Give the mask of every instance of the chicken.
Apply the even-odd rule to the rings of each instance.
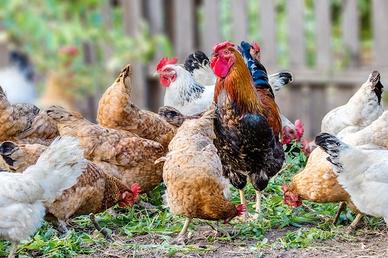
[[[298,207],[302,204],[302,200],[306,200],[320,203],[337,202],[345,202],[357,215],[357,217],[349,228],[355,228],[362,215],[357,209],[352,202],[349,195],[337,181],[337,176],[333,171],[331,165],[327,160],[327,155],[321,148],[316,148],[310,155],[305,168],[300,172],[293,176],[289,185],[283,185],[282,189],[284,193],[284,203],[292,207]],[[344,207],[341,207],[334,220],[335,224],[341,212]]]
[[[213,95],[214,95],[214,84],[206,86],[197,83],[192,76],[182,65],[177,65],[177,58],[170,59],[166,58],[162,58],[158,64],[156,70],[160,77],[160,84],[166,88],[164,99],[164,106],[170,106],[175,108],[185,115],[193,115],[201,113],[210,107]]]
[[[26,103],[22,104],[10,104],[2,88],[0,86],[0,141],[12,140],[13,141],[31,143],[40,143],[48,145],[52,142],[54,138],[58,136],[58,132],[55,123],[51,120],[37,107],[31,104]]]
[[[322,121],[321,130],[323,132],[327,132],[333,134],[338,134],[344,130],[348,133],[357,131],[369,125],[383,113],[383,109],[381,101],[383,89],[383,86],[380,81],[380,75],[378,71],[374,71],[370,74],[368,79],[354,95],[350,99],[345,105],[335,108],[325,115]]]
[[[70,188],[64,191],[54,202],[47,205],[46,219],[57,223],[61,226],[65,226],[65,223],[69,218],[92,213],[98,213],[104,211],[109,208],[118,203],[122,207],[129,205],[132,206],[137,199],[141,189],[139,185],[135,183],[128,187],[118,179],[105,173],[92,162],[88,162],[88,164],[85,168],[75,184]],[[6,170],[22,172],[28,167],[35,164],[39,157],[48,147],[43,145],[35,144],[25,144],[17,145],[11,142],[5,142],[0,145],[0,152],[5,162],[8,166]]]
[[[77,140],[70,137],[64,137],[53,142],[51,146],[41,155],[36,164],[27,168],[22,174],[14,173],[0,172],[0,238],[11,241],[12,245],[9,257],[14,257],[18,243],[30,237],[40,226],[43,220],[45,213],[45,205],[50,204],[67,189],[73,186],[80,175],[85,168],[87,163],[83,156]]]
[[[39,106],[44,107],[42,108],[47,108],[53,105],[58,105],[63,107],[69,110],[75,111],[79,110],[77,106],[77,101],[76,97],[74,93],[76,89],[76,85],[74,82],[74,76],[71,72],[65,71],[57,71],[49,74],[47,80],[44,92],[38,101]]]
[[[8,100],[2,88],[0,86],[0,123],[1,121],[0,130],[0,141],[11,139],[17,136],[32,126],[32,122],[37,114],[39,113],[39,108],[31,104],[11,104]]]
[[[385,111],[378,119],[374,121],[368,126],[354,133],[348,133],[341,139],[349,145],[358,146],[363,149],[377,149],[381,148],[384,149],[388,149],[388,111]]]
[[[388,223],[388,200],[387,196],[388,182],[388,150],[363,150],[340,141],[337,137],[327,133],[322,133],[316,137],[315,142],[320,147],[330,156],[327,159],[331,164],[339,182],[349,194],[353,203],[362,213],[378,217],[383,217],[386,223]]]
[[[134,133],[141,137],[155,141],[163,145],[166,149],[170,141],[175,134],[176,128],[163,119],[157,114],[150,111],[141,110],[132,103],[130,99],[131,98],[132,70],[131,66],[127,65],[121,72],[119,76],[113,84],[113,85],[108,88],[100,100],[98,105],[97,120],[100,125],[108,128],[123,129]]]
[[[34,73],[32,65],[27,55],[23,53],[16,50],[10,51],[9,57],[10,65],[0,70],[0,84],[3,88],[7,95],[9,100],[11,104],[22,103],[26,103],[33,104],[36,100],[36,95],[34,81]]]
[[[240,190],[241,203],[247,206],[243,191],[249,177],[256,191],[256,212],[260,211],[261,191],[266,188],[270,178],[276,174],[282,167],[285,158],[282,145],[279,140],[281,132],[281,121],[278,106],[270,95],[267,90],[260,88],[255,88],[249,71],[241,55],[229,41],[215,45],[211,66],[214,72],[218,77],[214,97],[216,105],[215,120],[215,128],[216,138],[214,142],[219,152],[223,166],[223,173],[230,181],[233,186]]]
[[[285,125],[282,123],[283,126],[282,131],[282,143],[285,144],[290,144],[293,140],[300,141],[302,138],[304,134],[304,126],[301,120],[297,119],[293,125],[291,122],[290,122]]]
[[[66,111],[62,108],[53,106],[46,111],[49,117],[53,119],[57,124],[60,135],[67,135],[77,137],[80,141],[81,146],[84,150],[84,154],[86,158],[94,162],[107,173],[120,179],[126,185],[131,185],[134,183],[139,183],[144,193],[151,190],[162,181],[162,165],[155,165],[154,161],[163,156],[166,152],[160,143],[147,139],[141,138],[135,134],[126,131],[102,127],[92,123],[82,117],[79,113]]]
[[[47,108],[53,105],[58,105],[72,111],[78,111],[77,99],[75,93],[79,88],[79,87],[75,80],[75,75],[71,68],[71,66],[74,60],[78,55],[78,49],[74,46],[69,45],[63,47],[59,50],[59,54],[63,62],[53,71],[49,73],[44,91],[41,97],[39,98],[38,103],[40,107]]]
[[[9,141],[7,141],[0,144],[0,154],[2,158],[3,162],[1,162],[0,168],[1,168],[7,171],[16,171],[21,172],[27,169],[29,166],[34,165],[40,156],[47,148],[47,146],[39,144],[19,144]]]
[[[288,85],[293,81],[293,74],[287,71],[284,71],[273,74],[271,74],[268,79],[269,84],[270,88],[267,89],[273,94],[274,98],[279,92],[282,88]],[[260,81],[260,77],[263,75],[258,74],[254,75],[254,69],[257,72],[256,68],[263,71],[267,74],[265,67],[261,63],[261,48],[257,42],[252,42],[252,44],[244,44],[248,47],[249,45],[249,52],[254,60],[254,64],[256,64],[255,68],[251,69],[253,67],[249,66],[247,67],[251,70],[251,74],[254,79],[256,85],[261,83],[265,83],[265,81]],[[243,49],[239,51],[243,53]]]
[[[178,237],[179,240],[183,240],[192,219],[197,218],[209,220],[224,220],[226,223],[236,216],[242,215],[245,210],[245,206],[241,205],[234,206],[229,200],[229,183],[227,179],[222,176],[222,165],[216,149],[213,143],[215,136],[213,129],[213,116],[214,110],[206,112],[200,119],[186,120],[178,130],[176,135],[169,145],[169,151],[165,159],[163,171],[163,178],[167,188],[166,194],[167,198],[167,204],[173,214],[187,217],[185,224]]]

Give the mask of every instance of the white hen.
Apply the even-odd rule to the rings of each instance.
[[[337,174],[338,181],[350,195],[352,201],[361,212],[370,215],[378,217],[383,217],[386,223],[388,223],[388,150],[363,150],[344,143],[334,136],[327,133],[323,133],[316,137],[316,144],[322,148],[329,155],[328,160],[332,165],[334,170]]]
[[[54,141],[43,154],[39,158],[36,164],[27,168],[23,173],[16,173],[0,172],[0,238],[13,242],[9,257],[13,257],[19,242],[27,239],[39,228],[45,215],[44,203],[50,203],[60,196],[63,191],[73,186],[78,178],[86,167],[87,163],[83,156],[83,152],[77,139],[70,137],[62,137]]]
[[[380,72],[374,71],[370,74],[368,79],[354,95],[350,99],[345,105],[335,108],[325,115],[322,121],[321,127],[321,131],[339,135],[340,131],[342,136],[348,133],[355,132],[369,125],[383,113],[383,109],[381,101],[383,89],[383,86],[380,81]]]
[[[32,67],[28,58],[26,55],[17,51],[12,51],[9,56],[10,60],[10,65],[0,70],[0,84],[7,95],[8,99],[12,104],[21,103],[26,103],[33,104],[36,100],[35,86],[34,85],[33,76],[34,76]]]
[[[341,140],[353,146],[357,146],[363,149],[388,149],[388,111],[385,111],[378,119],[374,121],[368,126],[354,133],[348,133],[342,138],[339,137]]]

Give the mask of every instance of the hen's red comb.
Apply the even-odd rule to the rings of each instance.
[[[136,197],[141,191],[141,186],[137,183],[133,183],[131,186],[131,191]]]
[[[213,52],[217,52],[222,49],[228,47],[233,47],[236,45],[233,43],[228,41],[224,41],[224,42],[216,44],[213,48]]]
[[[260,52],[261,51],[260,46],[256,41],[253,41],[251,45],[253,49],[257,52]]]
[[[161,58],[160,62],[157,64],[156,69],[158,71],[160,71],[165,65],[172,64],[177,64],[177,59],[178,58],[174,57],[170,59],[166,57],[162,58]]]

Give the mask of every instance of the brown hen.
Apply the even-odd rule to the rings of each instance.
[[[140,109],[131,102],[132,67],[128,64],[121,72],[119,76],[116,80],[105,92],[99,102],[97,114],[97,120],[99,124],[105,127],[126,130],[134,133],[144,138],[158,142],[164,146],[167,147],[175,132],[175,127],[171,125],[163,119],[157,114],[150,111],[142,110]]]
[[[5,141],[10,140],[25,143],[38,143],[48,145],[52,142],[54,138],[58,136],[58,132],[55,123],[51,120],[37,107],[31,104],[23,103],[25,104],[10,104],[6,96],[1,87],[0,88],[0,141]]]
[[[245,210],[245,205],[234,206],[228,199],[229,189],[229,183],[227,179],[222,176],[222,165],[213,142],[215,135],[213,131],[213,112],[207,112],[202,118],[193,120],[186,120],[178,130],[176,135],[169,145],[169,152],[166,157],[163,170],[163,178],[167,188],[167,203],[170,209],[173,214],[186,216],[187,219],[183,228],[178,237],[178,240],[183,240],[187,231],[188,226],[192,218],[197,218],[211,220],[223,220],[227,222],[236,216],[241,215]]]
[[[282,188],[284,193],[284,203],[292,207],[297,207],[302,205],[302,200],[307,200],[319,203],[341,202],[340,207],[333,222],[336,223],[340,214],[347,204],[352,211],[358,215],[350,227],[355,228],[362,217],[362,215],[351,201],[350,196],[337,181],[337,177],[332,168],[331,164],[326,159],[328,155],[321,148],[316,148],[311,152],[305,168],[300,172],[292,177],[291,183],[287,186],[283,184]]]
[[[132,206],[137,199],[140,192],[140,186],[136,183],[131,184],[131,188],[125,185],[118,179],[106,173],[90,161],[86,168],[78,178],[76,184],[72,187],[64,191],[61,196],[57,198],[54,202],[47,206],[46,219],[64,226],[64,222],[70,218],[82,215],[86,215],[92,213],[98,213],[106,210],[117,204],[121,207]],[[4,168],[9,171],[22,172],[27,168],[35,164],[40,156],[47,148],[47,146],[36,144],[22,144],[18,145],[11,142],[5,142],[0,145],[0,151],[4,162],[8,167]]]
[[[151,191],[157,185],[162,182],[162,165],[153,163],[165,153],[162,145],[157,142],[139,137],[137,135],[127,131],[101,127],[100,125],[94,124],[85,119],[78,112],[69,112],[59,107],[54,107],[48,108],[46,112],[57,124],[60,135],[67,135],[79,138],[81,146],[84,150],[84,154],[86,158],[94,162],[99,166],[107,173],[118,178],[126,185],[130,185],[136,182],[140,184],[143,192]]]

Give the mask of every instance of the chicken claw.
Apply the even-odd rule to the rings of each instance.
[[[188,229],[189,226],[192,220],[191,218],[186,218],[185,223],[181,231],[178,235],[170,244],[179,245],[185,245],[187,241],[187,236],[186,236]]]

